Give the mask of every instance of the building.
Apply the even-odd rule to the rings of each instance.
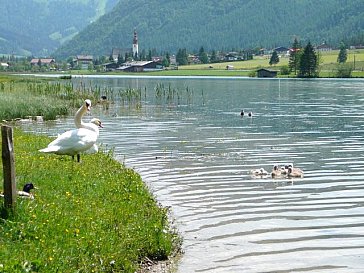
[[[136,30],[134,28],[134,32],[133,43],[132,47],[133,59],[136,55],[137,57],[139,56],[138,51],[138,39]]]
[[[325,52],[332,51],[332,47],[326,44],[326,42],[325,42],[320,45],[316,47],[316,50],[320,52]]]
[[[286,56],[289,55],[289,50],[291,49],[281,46],[276,48],[275,48],[271,51],[274,52],[272,51],[276,51],[278,55],[282,55]]]
[[[106,63],[102,65],[105,72],[106,71],[113,71],[117,69],[118,67],[118,66],[117,62],[113,62],[109,63]]]
[[[162,64],[158,62],[150,61],[133,61],[131,62],[127,62],[122,65],[124,66],[119,67],[116,69],[117,71],[132,72],[137,72],[156,71],[163,70],[164,68]]]
[[[263,69],[258,69],[257,72],[257,77],[260,78],[273,78],[277,76],[277,71],[276,71],[265,69],[261,68]]]
[[[77,55],[76,58],[73,59],[74,66],[78,67],[83,70],[87,70],[89,67],[89,66],[93,64],[93,56],[89,55]]]
[[[5,62],[1,62],[0,64],[0,68],[4,70],[8,69],[9,68],[9,64]]]
[[[33,58],[30,63],[32,67],[33,66],[46,67],[50,69],[55,69],[55,64],[56,66],[55,59],[51,58]]]
[[[364,49],[364,45],[360,45],[362,44],[358,45],[352,45],[348,48],[350,48],[350,50],[359,49]]]
[[[132,53],[132,48],[112,48],[112,50],[111,55],[114,62],[118,62],[118,57],[121,56],[123,58],[125,58],[125,54],[131,55]]]
[[[224,60],[227,61],[237,61],[238,59],[238,54],[235,52],[231,52],[229,53],[224,56]]]

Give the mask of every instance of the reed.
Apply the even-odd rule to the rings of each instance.
[[[2,98],[0,102],[0,119],[5,120],[38,116],[42,116],[44,120],[53,120],[60,116],[67,115],[76,108],[79,107],[80,101],[88,98],[96,102],[100,98],[101,94],[106,94],[112,98],[110,88],[102,88],[95,86],[85,86],[81,84],[80,86],[74,86],[72,82],[66,81],[48,81],[36,79],[21,79],[6,78],[0,80],[0,94]]]
[[[179,105],[183,103],[185,98],[185,103],[189,105],[193,103],[193,90],[187,86],[184,90],[173,88],[170,84],[166,86],[162,83],[158,83],[160,84],[157,84],[154,90],[155,90],[155,96],[157,103],[162,104],[174,104]]]

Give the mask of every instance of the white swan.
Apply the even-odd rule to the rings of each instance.
[[[91,105],[91,101],[88,99],[86,99],[83,104],[78,110],[75,115],[74,120],[74,121],[76,128],[84,128],[85,123],[82,120],[82,118],[87,111],[90,111]]]
[[[88,125],[93,123],[94,119],[89,122],[91,123],[84,123],[82,119],[82,118],[88,110],[89,111],[90,111],[91,105],[91,100],[87,99],[86,99],[83,104],[78,110],[75,115],[74,120],[74,121],[76,128],[87,128]],[[95,143],[91,148],[86,151],[86,152],[90,154],[93,153],[97,153],[98,151],[98,147]]]
[[[84,123],[82,128],[67,131],[60,135],[54,140],[45,148],[38,151],[48,153],[53,153],[59,155],[70,155],[73,159],[76,154],[77,156],[77,161],[80,162],[80,153],[86,151],[92,147],[96,142],[98,138],[99,134],[99,127],[103,128],[100,119],[94,118],[88,123]]]

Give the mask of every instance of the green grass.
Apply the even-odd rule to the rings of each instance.
[[[60,116],[67,115],[81,104],[84,99],[88,98],[95,102],[99,99],[102,93],[108,95],[109,89],[100,90],[102,88],[82,85],[76,87],[69,81],[49,79],[30,78],[17,76],[11,76],[3,74],[0,77],[0,120],[9,120],[17,118],[25,118],[29,117],[42,116],[44,120],[53,120]]]
[[[82,163],[73,162],[70,157],[39,153],[38,149],[46,147],[50,140],[48,137],[31,135],[15,129],[14,133],[15,159],[18,189],[27,182],[33,182],[38,189],[34,190],[35,200],[17,199],[16,215],[0,218],[0,272],[135,272],[141,260],[147,257],[154,260],[165,259],[175,250],[179,239],[170,229],[166,210],[157,203],[137,173],[123,166],[106,153],[82,156]]]

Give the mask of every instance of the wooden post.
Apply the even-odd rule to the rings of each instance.
[[[1,129],[2,135],[2,158],[3,164],[4,186],[4,204],[5,208],[9,208],[13,210],[15,209],[16,200],[17,194],[15,176],[15,161],[13,143],[13,131],[11,126],[2,125]]]

